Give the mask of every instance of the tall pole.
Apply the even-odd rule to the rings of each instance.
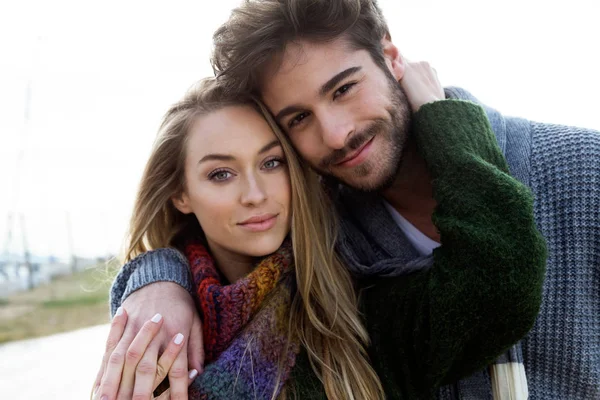
[[[67,210],[65,214],[66,216],[66,221],[67,235],[68,245],[70,257],[70,265],[72,273],[76,272],[77,266],[77,262],[73,243],[72,228],[70,214]]]
[[[6,235],[3,252],[3,260],[0,264],[0,273],[8,280],[9,276],[6,268],[10,263],[10,245],[12,241],[12,214],[8,212],[7,216]]]
[[[25,218],[24,214],[21,214],[20,217],[22,236],[23,243],[24,265],[28,273],[27,289],[32,289],[34,286],[34,269],[30,259],[30,255],[27,238],[25,222]]]
[[[42,37],[38,37],[34,47],[34,53],[32,63],[33,67],[26,88],[24,110],[24,121],[23,132],[21,138],[21,146],[18,154],[13,197],[15,202],[13,206],[15,210],[18,203],[18,198],[20,194],[20,181],[22,177],[22,167],[24,162],[25,148],[26,144],[31,128],[31,114],[32,104],[33,82],[35,70],[37,68],[39,55],[42,41]],[[34,285],[34,269],[31,262],[25,223],[25,215],[21,213],[20,218],[24,260],[25,266],[28,272],[28,289],[32,289]]]

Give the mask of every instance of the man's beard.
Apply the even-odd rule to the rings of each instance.
[[[316,169],[323,176],[345,184],[359,190],[367,192],[377,192],[389,188],[394,182],[401,167],[405,145],[409,136],[411,120],[411,113],[407,97],[400,85],[386,68],[385,72],[389,82],[391,106],[386,110],[390,116],[389,120],[382,118],[375,120],[366,128],[350,137],[344,148],[336,150],[326,157],[322,159]],[[390,151],[383,163],[380,173],[370,182],[348,182],[344,178],[335,175],[331,167],[341,161],[350,153],[360,148],[376,136],[382,138],[385,146],[389,147]],[[354,168],[353,175],[359,177],[365,177],[373,172],[373,165],[364,163]]]

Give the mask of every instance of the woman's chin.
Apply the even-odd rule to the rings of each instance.
[[[248,246],[244,249],[240,249],[246,254],[253,257],[263,257],[271,254],[277,251],[281,246],[286,236],[282,236],[268,235],[271,237],[266,237],[258,238],[254,240],[248,241]]]

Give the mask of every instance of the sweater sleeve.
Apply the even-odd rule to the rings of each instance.
[[[437,204],[432,220],[440,232],[441,246],[433,251],[434,264],[431,268],[405,276],[361,280],[361,302],[371,340],[370,357],[390,398],[417,398],[433,396],[439,386],[455,381],[486,366],[524,336],[532,327],[540,307],[546,257],[545,243],[534,222],[532,194],[529,189],[509,175],[507,166],[483,109],[474,103],[455,100],[445,100],[424,105],[414,117],[414,132],[419,150],[425,159],[433,179],[434,194]]]
[[[149,284],[161,281],[165,281],[177,283],[187,290],[194,297],[194,289],[192,284],[192,280],[187,260],[179,251],[171,248],[163,248],[144,253],[124,265],[115,278],[110,291],[110,308],[111,316],[114,316],[117,309],[131,293]]]

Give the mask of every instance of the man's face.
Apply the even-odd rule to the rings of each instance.
[[[280,58],[281,64],[274,62],[265,72],[261,90],[263,100],[300,154],[315,169],[322,174],[335,177],[350,186],[367,191],[379,191],[392,184],[399,168],[410,125],[410,110],[408,102],[397,80],[403,72],[386,58],[388,68],[385,72],[374,62],[367,50],[352,50],[343,38],[325,43],[314,43],[299,41],[290,44]]]

